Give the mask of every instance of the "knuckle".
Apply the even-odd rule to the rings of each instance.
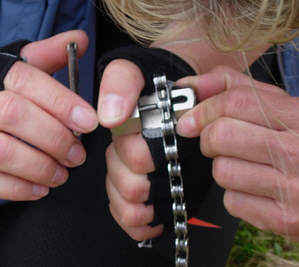
[[[291,160],[297,163],[299,163],[299,154],[298,145],[294,145],[294,143],[292,142],[283,142],[283,149],[285,149],[285,151],[283,151]],[[281,147],[279,147],[279,145],[281,146],[280,142],[274,142],[274,140],[270,140],[272,141],[271,144],[274,148],[278,150],[280,149],[281,151]]]
[[[58,115],[58,117],[63,118],[66,114],[68,118],[71,117],[72,107],[72,102],[69,97],[66,97],[62,94],[64,93],[58,94],[57,91],[52,91],[52,92],[48,94],[48,98],[47,101],[48,105],[52,107]]]
[[[121,180],[119,188],[119,189],[123,198],[127,200],[128,201],[134,202],[135,201],[139,201],[142,197],[147,192],[148,188],[142,184],[138,183],[133,183],[129,180],[131,179],[124,179],[126,178],[122,179]]]
[[[218,185],[224,188],[227,188],[229,183],[230,173],[230,161],[226,159],[223,157],[217,157],[213,160],[213,164],[212,173],[214,178]]]
[[[73,142],[73,137],[69,130],[62,126],[58,127],[57,127],[54,133],[49,138],[49,145],[50,143],[52,149],[58,157],[60,153],[64,154],[60,156],[63,158],[65,158],[67,153],[68,153],[70,147]]]
[[[12,196],[10,196],[12,200],[20,200],[24,199],[25,194],[26,196],[26,191],[27,191],[25,187],[24,188],[24,184],[17,181],[15,181],[12,186],[11,195]],[[31,197],[31,195],[28,195],[27,198],[30,199]]]
[[[63,107],[67,106],[64,104],[66,104],[64,98],[59,95],[53,93],[49,95],[49,99],[48,100],[51,106],[58,107]]]
[[[297,198],[297,196],[299,188],[298,189],[297,184],[294,179],[289,179],[289,177],[281,176],[281,172],[277,170],[276,172],[275,176],[276,174],[275,182],[271,183],[272,188],[271,190],[277,201],[277,205],[283,210],[284,208],[283,204],[284,206],[283,200],[289,199],[288,200],[288,201],[292,201],[293,197]],[[294,193],[296,194],[294,196],[293,192]],[[282,202],[282,204],[279,203]]]
[[[222,151],[223,148],[226,144],[228,140],[232,140],[234,136],[232,127],[230,127],[229,120],[226,118],[221,118],[219,119],[218,119],[209,126],[209,128],[204,130],[204,137],[201,143],[202,149],[203,154],[209,157],[213,157],[217,155],[218,153]],[[209,130],[206,133],[205,130]]]
[[[0,124],[3,126],[7,126],[15,124],[22,119],[25,113],[24,111],[25,107],[25,103],[22,99],[22,98],[8,91],[5,91],[1,93],[0,102],[1,109],[0,110]]]
[[[55,174],[57,168],[57,164],[53,161],[48,158],[45,158],[41,160],[41,161],[38,165],[37,163],[38,169],[36,173],[39,174],[36,181],[34,181],[42,184],[51,185],[51,181]]]
[[[236,204],[235,197],[235,191],[225,190],[223,199],[223,203],[225,208],[230,215],[237,218],[241,218],[241,217],[239,206],[237,202]]]
[[[224,109],[224,115],[229,117],[234,116],[239,114],[241,110],[247,110],[249,106],[253,104],[252,101],[253,98],[249,96],[248,91],[246,90],[241,90],[240,88],[236,88],[236,89],[226,91]]]
[[[143,174],[147,173],[149,168],[148,166],[148,162],[149,160],[146,154],[142,151],[139,150],[141,149],[131,149],[127,154],[127,159],[126,161],[128,165],[128,168],[135,173],[142,174]]]
[[[232,198],[231,192],[229,191],[225,191],[223,201],[225,208],[231,215],[237,217],[237,215],[234,208],[234,202]]]
[[[14,148],[13,143],[9,137],[5,134],[0,132],[0,161],[1,163],[10,161],[13,157],[14,153]]]
[[[29,79],[30,81],[31,73],[30,68],[26,67],[23,66],[25,65],[19,62],[16,62],[12,67],[6,76],[4,80],[4,83],[5,87],[14,91],[22,91],[25,86]]]
[[[134,201],[135,197],[137,193],[136,194],[137,188],[136,190],[135,186],[128,182],[128,179],[121,179],[120,186],[119,184],[119,189],[121,193],[121,194],[124,198],[125,199],[129,201]]]
[[[140,222],[141,218],[140,214],[137,211],[137,210],[131,207],[127,207],[127,208],[122,210],[121,219],[122,224],[128,227],[133,227],[140,226],[141,224]]]

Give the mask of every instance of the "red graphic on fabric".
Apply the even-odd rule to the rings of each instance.
[[[218,228],[218,229],[223,227],[207,222],[199,219],[192,217],[194,218],[192,218],[188,220],[188,224],[202,227],[217,228]]]

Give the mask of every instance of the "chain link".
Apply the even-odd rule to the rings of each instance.
[[[173,201],[172,207],[174,218],[174,230],[176,235],[175,244],[175,267],[187,267],[189,258],[189,249],[186,207],[184,197],[183,182],[180,163],[178,157],[178,149],[175,129],[176,119],[172,106],[171,95],[171,89],[170,89],[165,75],[153,78],[153,81],[155,86],[159,109],[160,109],[162,117],[162,135],[165,155],[168,162],[168,170],[171,194]]]

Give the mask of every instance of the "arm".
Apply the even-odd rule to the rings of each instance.
[[[0,198],[11,200],[36,200],[48,194],[49,188],[56,187],[64,183],[68,177],[67,167],[76,167],[85,161],[86,153],[80,141],[72,135],[70,129],[80,132],[89,132],[97,126],[97,122],[95,112],[92,107],[49,75],[66,65],[66,45],[71,41],[77,41],[81,48],[79,54],[83,54],[87,47],[87,37],[83,32],[77,31],[67,32],[46,40],[30,43],[21,50],[21,56],[27,58],[28,64],[17,62],[11,67],[3,81],[5,90],[0,93],[1,110],[0,119],[1,134],[0,139],[1,154],[0,173]]]

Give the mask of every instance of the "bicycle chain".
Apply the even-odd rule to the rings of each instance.
[[[175,244],[175,267],[187,267],[189,259],[189,243],[188,238],[187,215],[186,206],[184,196],[183,181],[179,159],[175,126],[177,122],[175,114],[173,110],[173,106],[171,94],[171,89],[168,83],[165,75],[153,77],[153,84],[154,82],[158,102],[157,105],[161,113],[162,136],[165,155],[168,163],[168,171],[171,195],[173,202],[172,207],[174,219],[174,230],[176,235]]]

